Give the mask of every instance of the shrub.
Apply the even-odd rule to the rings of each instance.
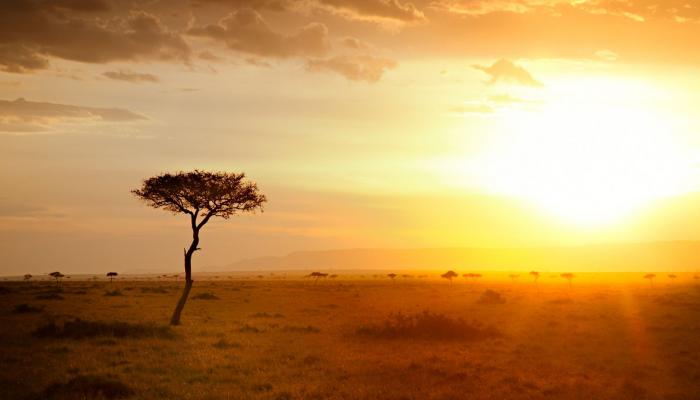
[[[76,319],[77,320],[67,321],[61,326],[52,321],[38,328],[34,333],[35,336],[42,338],[56,338],[79,339],[97,337],[136,338],[173,338],[174,334],[169,327],[152,324],[144,324],[120,322],[87,321]]]
[[[45,400],[96,399],[118,399],[135,396],[135,391],[113,376],[99,375],[82,375],[73,378],[66,382],[60,382],[54,383],[49,386],[40,394],[35,398]]]
[[[19,304],[14,307],[13,313],[39,313],[43,311],[43,307],[35,307],[28,304]]]
[[[214,294],[210,292],[202,292],[204,293],[200,293],[193,296],[192,299],[203,300],[218,300],[219,298]]]
[[[116,296],[121,296],[123,295],[121,291],[119,290],[107,290],[104,295],[107,296],[113,297]]]
[[[469,323],[461,319],[455,319],[445,315],[434,313],[426,310],[421,313],[410,315],[401,313],[391,314],[383,325],[375,325],[365,326],[358,329],[358,334],[387,339],[408,339],[415,338],[419,339],[462,340],[472,341],[500,337],[500,333],[494,327],[483,327],[476,323]]]
[[[42,293],[35,296],[36,299],[43,300],[64,300],[64,297],[59,294],[54,292],[49,292],[51,293]]]
[[[316,327],[309,325],[307,326],[287,326],[283,328],[284,333],[285,332],[304,333],[316,333],[320,332],[320,329]]]
[[[169,293],[168,289],[165,288],[160,286],[156,286],[158,287],[147,287],[141,288],[141,293],[151,293],[164,294]]]
[[[477,301],[479,304],[492,305],[499,304],[503,304],[506,302],[504,297],[499,293],[490,289],[488,289],[482,293],[480,297]]]

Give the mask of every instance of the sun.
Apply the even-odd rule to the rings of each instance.
[[[583,226],[598,226],[616,222],[662,199],[689,191],[693,184],[692,159],[680,141],[672,120],[658,111],[635,102],[631,93],[622,101],[605,98],[604,90],[589,98],[584,94],[597,92],[588,87],[577,92],[580,96],[573,98],[559,98],[543,105],[536,110],[508,110],[500,116],[506,121],[504,134],[495,139],[477,159],[472,168],[481,186],[490,192],[522,199],[560,220]]]

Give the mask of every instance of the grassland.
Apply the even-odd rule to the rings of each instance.
[[[560,277],[542,276],[537,287],[523,275],[514,281],[485,276],[476,282],[410,278],[400,279],[341,277],[321,282],[271,276],[246,279],[196,280],[180,327],[164,327],[183,285],[173,281],[120,280],[114,283],[82,281],[64,282],[60,290],[52,282],[2,282],[0,290],[0,399],[27,399],[133,398],[138,399],[633,399],[700,399],[700,290],[692,280],[680,276],[674,283],[659,277],[652,287],[637,274],[614,280],[598,280],[593,276],[574,279],[572,288]],[[483,296],[488,288],[498,294]]]

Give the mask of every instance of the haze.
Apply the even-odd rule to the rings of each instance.
[[[700,5],[685,1],[507,1],[260,0],[106,1],[37,0],[0,2],[0,228],[1,275],[63,271],[68,273],[180,271],[182,263],[180,249],[189,242],[188,219],[143,207],[130,193],[144,178],[166,171],[201,169],[245,172],[270,199],[263,214],[210,222],[194,269],[228,265],[239,259],[283,255],[293,251],[359,248],[534,247],[629,242],[692,241],[700,238],[699,128],[700,80]]]

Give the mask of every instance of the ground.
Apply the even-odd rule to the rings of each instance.
[[[0,282],[0,397],[9,399],[82,398],[186,399],[667,399],[700,399],[700,290],[691,279],[648,284],[639,274],[616,280],[574,279],[572,287],[560,277],[543,276],[537,285],[523,276],[513,281],[485,276],[477,281],[405,278],[394,281],[378,276],[351,276],[316,282],[277,275],[227,279],[221,277],[196,280],[180,326],[162,331],[179,296],[183,283],[152,278],[114,281],[64,281],[60,290],[51,282]],[[420,335],[385,334],[383,327],[392,314],[417,315],[426,310],[451,321],[490,329],[483,337],[442,337],[439,326]],[[61,333],[61,326],[77,318],[89,322],[128,322],[125,332],[98,331],[75,337]],[[143,337],[132,334],[139,325],[155,329]]]

